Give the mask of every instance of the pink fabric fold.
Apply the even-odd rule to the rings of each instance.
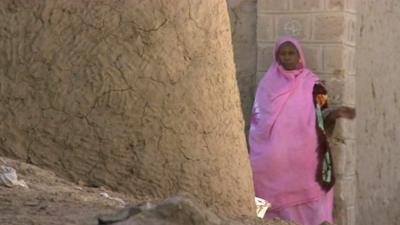
[[[326,194],[315,180],[315,174],[317,167],[317,147],[318,143],[315,123],[316,117],[312,94],[313,86],[320,79],[306,67],[303,50],[296,39],[287,36],[279,39],[276,44],[273,53],[274,61],[260,81],[256,94],[252,113],[251,124],[249,133],[250,157],[253,174],[256,196],[263,198],[272,203],[272,211],[307,202],[317,200]],[[301,68],[294,70],[288,71],[278,64],[276,54],[280,46],[286,42],[290,42],[296,46],[300,56]]]

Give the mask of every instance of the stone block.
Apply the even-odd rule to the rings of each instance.
[[[359,0],[346,0],[345,3],[345,9],[351,11],[357,11],[357,7],[359,3]]]
[[[258,48],[257,55],[257,71],[260,72],[266,72],[266,71],[271,64],[273,60],[273,47],[272,45],[270,46],[259,46]]]
[[[345,16],[345,36],[344,34],[345,41],[353,45],[355,45],[357,34],[357,28],[356,17],[355,15],[347,14]]]
[[[328,73],[332,73],[338,78],[343,78],[344,73],[343,68],[343,48],[340,44],[336,46],[327,46],[323,48],[323,71]]]
[[[254,40],[255,38],[255,30],[257,21],[257,17],[256,2],[248,1],[243,1],[243,0],[239,3],[237,3],[237,0],[234,0],[229,1],[228,9],[230,18],[232,35],[234,44],[239,43],[245,42],[249,42],[255,46]]]
[[[240,11],[247,14],[248,13],[254,13],[257,9],[257,1],[255,0],[227,0],[227,5],[231,8],[240,8]]]
[[[291,0],[290,8],[294,11],[309,11],[321,9],[323,6],[323,0]]]
[[[343,10],[345,6],[345,0],[326,0],[326,9],[329,10]]]
[[[356,142],[352,140],[346,140],[346,148],[345,155],[346,155],[344,176],[346,177],[355,176],[356,166],[357,159],[356,158],[357,155]]]
[[[277,29],[276,27],[277,33],[277,37],[284,35],[290,35],[294,36],[300,40],[309,40],[311,35],[311,19],[309,16],[305,15],[283,15],[277,17]]]
[[[326,79],[326,84],[328,92],[329,98],[329,103],[331,106],[335,106],[341,104],[343,99],[344,87],[344,80],[342,79],[338,79],[332,78],[333,76],[332,74],[330,78]]]
[[[341,41],[343,37],[344,33],[344,18],[342,14],[338,14],[330,15],[322,14],[324,15],[316,15],[314,18],[314,29],[313,36],[314,40],[319,41]]]
[[[355,55],[355,47],[345,46],[343,50],[343,66],[346,74],[350,74],[352,75],[356,74]]]
[[[257,18],[257,41],[275,41],[275,37],[274,32],[275,34],[274,23],[274,16],[264,15],[259,15]]]
[[[346,208],[352,207],[355,205],[356,193],[355,176],[351,176],[353,177],[348,177],[340,179],[340,177],[338,177],[338,178],[335,185],[335,201],[339,202],[343,202],[342,207],[348,209]]]
[[[303,46],[305,57],[306,63],[308,68],[310,68],[313,72],[317,73],[321,71],[322,71],[322,48],[319,46],[312,45],[314,46],[312,46],[305,44]]]
[[[348,139],[331,139],[330,141],[332,150],[333,160],[334,158],[335,174],[339,177],[348,177],[353,176],[355,175],[356,163],[356,156],[355,141]]]
[[[356,211],[355,206],[351,206],[351,207],[346,208],[347,214],[346,223],[344,224],[351,225],[355,225],[356,223],[356,219],[355,214],[356,216]]]
[[[346,211],[345,207],[343,207],[344,204],[340,202],[335,199],[334,204],[333,216],[335,220],[335,224],[346,224],[345,221],[346,216],[345,216],[347,212]]]
[[[257,2],[254,0],[245,0],[240,3],[241,10],[243,13],[250,14],[255,15],[253,14],[257,12]]]
[[[257,3],[258,4],[257,6],[259,10],[264,11],[284,11],[288,10],[289,7],[288,0],[258,0]]]
[[[343,98],[343,104],[350,106],[351,106],[355,105],[356,101],[356,77],[352,75],[349,75],[345,77],[344,89]]]
[[[340,203],[339,205],[335,198],[335,207],[334,212],[335,224],[356,225],[355,224],[355,207],[342,207]]]
[[[338,176],[344,176],[346,167],[346,156],[345,152],[346,150],[346,146],[342,143],[334,140],[330,140],[330,146],[332,150],[332,154],[334,165],[335,175]]]
[[[336,122],[335,131],[334,129],[333,137],[339,139],[339,140],[348,139],[355,139],[355,133],[354,135],[355,129],[355,125],[354,120],[342,119],[338,119]]]

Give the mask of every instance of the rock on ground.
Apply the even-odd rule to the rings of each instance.
[[[145,202],[122,209],[115,213],[98,217],[98,225],[178,225],[295,225],[295,223],[286,222],[278,219],[267,221],[254,217],[242,217],[231,219],[224,217],[219,217],[190,196],[186,194],[176,195],[162,201]]]

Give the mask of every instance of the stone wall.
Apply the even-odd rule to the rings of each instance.
[[[275,41],[279,36],[289,34],[297,37],[301,42],[305,50],[307,65],[326,82],[329,93],[331,106],[346,104],[351,106],[355,104],[355,69],[354,65],[356,21],[356,0],[259,0],[257,8],[257,81],[265,73],[272,60],[272,51]],[[331,141],[335,159],[337,182],[335,189],[335,219],[338,224],[355,225],[355,151],[354,122],[344,121],[339,121]]]
[[[172,4],[167,1],[148,0],[144,1],[134,0],[111,1],[107,0],[5,0],[0,2],[0,119],[0,154],[21,159],[33,164],[49,168],[64,176],[91,186],[107,185],[117,190],[132,193],[137,199],[160,198],[182,191],[190,192],[208,206],[225,215],[254,215],[254,195],[243,130],[244,126],[234,68],[229,19],[225,0],[177,1]]]
[[[400,216],[400,153],[399,149],[400,143],[400,92],[399,88],[400,82],[400,64],[396,61],[400,55],[400,48],[399,44],[400,36],[400,2],[396,0],[362,0],[359,5],[359,29],[357,33],[357,49],[356,53],[357,75],[357,108],[358,112],[357,125],[357,171],[358,175],[357,186],[357,224],[369,225],[382,224],[399,224]]]
[[[232,41],[234,49],[234,56],[236,68],[236,73],[238,84],[240,91],[242,111],[245,122],[245,127],[246,135],[249,128],[249,123],[252,106],[254,99],[254,95],[256,84],[257,51],[256,37],[257,5],[257,0],[228,0],[229,11],[232,33]]]

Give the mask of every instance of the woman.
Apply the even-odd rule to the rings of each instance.
[[[278,217],[305,225],[316,225],[325,221],[332,222],[333,195],[332,187],[334,183],[332,168],[331,157],[325,131],[324,124],[331,128],[335,119],[339,117],[354,118],[354,109],[347,107],[340,107],[334,110],[325,110],[325,124],[322,120],[324,116],[323,110],[327,108],[326,91],[316,75],[307,69],[303,51],[297,40],[291,37],[286,36],[278,39],[273,52],[273,63],[259,83],[253,107],[251,126],[249,131],[250,157],[253,173],[256,196],[265,199],[271,203],[272,207],[267,214],[267,218]]]

